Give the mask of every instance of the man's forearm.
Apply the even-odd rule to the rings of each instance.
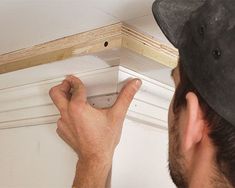
[[[74,180],[73,187],[76,188],[106,188],[107,180],[109,176],[112,164],[111,162],[94,162],[84,163],[80,161],[78,161],[76,169],[76,174]]]

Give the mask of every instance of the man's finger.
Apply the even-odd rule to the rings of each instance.
[[[86,89],[84,85],[80,79],[74,76],[68,76],[66,79],[70,85],[70,86],[72,89],[72,93],[71,102],[79,103],[82,102],[86,102],[87,98],[86,91]]]
[[[67,108],[69,100],[68,95],[69,95],[70,87],[69,83],[67,81],[63,81],[62,83],[50,89],[49,94],[52,100],[60,112],[61,113],[62,113],[67,110]]]
[[[132,79],[134,80],[129,81],[122,89],[114,105],[111,110],[112,110],[115,115],[117,115],[118,118],[122,117],[126,117],[125,116],[130,105],[133,99],[135,94],[136,94],[140,87],[142,83],[141,80],[137,79]]]

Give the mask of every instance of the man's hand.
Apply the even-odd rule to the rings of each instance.
[[[103,188],[109,171],[111,167],[112,160],[115,148],[120,140],[123,123],[129,106],[134,96],[141,85],[141,81],[137,79],[132,80],[127,83],[122,90],[118,98],[112,108],[106,109],[97,109],[89,105],[87,101],[86,89],[82,82],[77,78],[73,76],[68,76],[60,85],[53,87],[50,91],[50,95],[54,103],[60,112],[61,116],[57,123],[58,126],[57,131],[58,135],[68,144],[72,147],[79,157],[79,161],[77,167],[78,171],[75,184],[81,188],[85,187],[89,188],[94,187],[99,188]]]

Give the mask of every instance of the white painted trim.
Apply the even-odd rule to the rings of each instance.
[[[86,85],[88,93],[88,99],[91,105],[100,108],[110,107],[114,102],[116,100],[117,94],[121,89],[123,85],[128,79],[137,77],[142,80],[143,84],[140,90],[136,95],[129,109],[127,116],[129,118],[138,121],[142,121],[147,124],[165,129],[167,128],[167,110],[174,90],[173,88],[123,67],[119,66],[109,67],[97,70],[76,74],[84,83]],[[1,105],[0,114],[0,129],[17,127],[38,125],[41,124],[54,123],[58,120],[59,115],[48,94],[50,88],[60,83],[64,78],[65,76],[54,79],[50,79],[4,89],[0,89],[0,101]],[[17,75],[15,73],[15,79],[17,79]]]

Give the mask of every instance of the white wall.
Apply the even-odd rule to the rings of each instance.
[[[172,184],[168,174],[167,163],[167,111],[173,91],[173,88],[156,80],[150,78],[124,67],[112,67],[104,61],[98,59],[90,56],[71,59],[61,62],[31,68],[6,74],[0,75],[0,101],[1,105],[0,112],[0,188],[66,188],[70,187],[73,180],[77,157],[73,152],[56,134],[56,124],[44,124],[50,122],[56,122],[58,113],[48,95],[49,88],[57,84],[63,79],[61,75],[74,74],[82,79],[88,90],[88,96],[95,97],[91,100],[99,107],[107,107],[111,105],[112,100],[108,100],[104,97],[109,97],[119,91],[125,80],[131,77],[137,77],[142,79],[142,87],[136,95],[129,109],[128,117],[133,119],[126,120],[120,145],[117,147],[113,165],[113,176],[112,180],[113,188],[151,188],[155,187],[166,188],[174,187]],[[160,67],[153,70],[152,74],[159,74]],[[154,127],[139,122],[151,123]],[[36,126],[20,127],[26,125],[38,125]],[[12,129],[8,129],[11,127],[19,127]],[[124,61],[128,61],[127,57]]]
[[[45,125],[19,128],[0,130],[0,188],[66,188],[70,187],[74,174],[74,170],[76,162],[76,156],[69,147],[64,144],[55,133],[56,125]],[[168,175],[167,162],[167,131],[144,125],[127,119],[125,123],[121,142],[116,151],[113,167],[113,176],[112,180],[113,188],[157,188],[155,187],[167,188],[174,187]]]
[[[170,188],[174,187],[169,176],[168,171],[167,163],[168,147],[168,134],[166,130],[163,130],[128,120],[126,120],[121,141],[118,147],[114,158],[113,171],[113,188]]]

